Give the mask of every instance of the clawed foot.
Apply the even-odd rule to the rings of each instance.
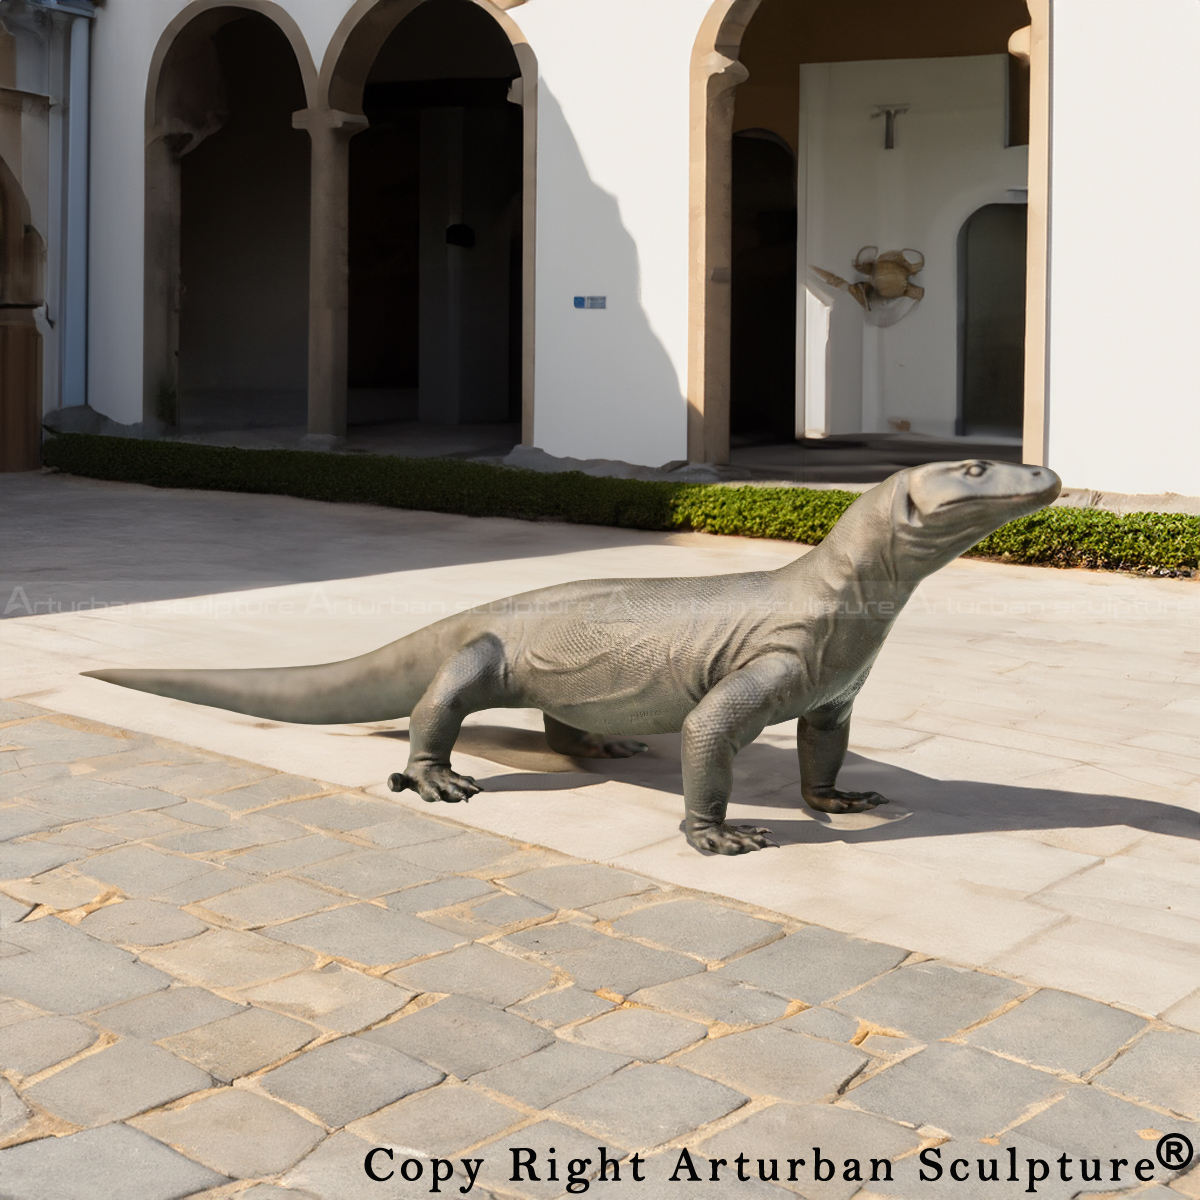
[[[410,767],[408,774],[393,773],[387,781],[389,790],[397,792],[412,788],[427,802],[446,802],[451,803],[468,802],[471,797],[482,790],[473,778],[459,775],[446,765],[435,764]]]
[[[737,855],[768,847],[778,847],[777,843],[770,840],[770,829],[741,826],[722,824],[693,827],[689,825],[686,829],[686,836],[689,843],[697,849],[725,855]]]
[[[886,798],[875,792],[840,791],[833,788],[823,788],[804,794],[805,801],[809,807],[817,811],[834,814],[840,814],[864,812],[889,802]]]
[[[571,757],[597,759],[607,758],[614,759],[628,758],[648,750],[646,743],[631,739],[611,739],[600,734],[586,733],[576,737],[564,738],[548,738],[549,747],[558,753]]]

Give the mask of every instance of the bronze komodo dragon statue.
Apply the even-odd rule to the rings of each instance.
[[[1060,493],[1060,479],[1048,468],[972,460],[905,468],[855,501],[818,548],[778,570],[701,577],[581,581],[544,588],[445,618],[368,654],[341,662],[292,668],[232,670],[101,670],[86,675],[143,691],[289,723],[340,724],[410,717],[410,757],[405,772],[389,778],[391,790],[415,789],[425,801],[465,802],[481,788],[452,769],[449,758],[466,714],[497,707],[541,709],[550,748],[573,757],[625,757],[647,748],[625,737],[681,730],[686,839],[697,849],[734,855],[770,845],[767,830],[726,824],[734,755],[771,724],[796,718],[802,797],[812,809],[829,813],[860,812],[886,802],[878,793],[838,791],[835,784],[847,747],[852,706],[893,623],[919,582],[1006,522],[1048,505]]]

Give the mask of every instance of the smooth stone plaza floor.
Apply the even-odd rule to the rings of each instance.
[[[1200,682],[1196,582],[962,560],[927,580],[897,622],[857,703],[842,786],[878,788],[894,802],[874,814],[829,819],[800,806],[792,729],[773,726],[737,758],[731,820],[769,825],[782,847],[737,858],[701,856],[683,841],[678,735],[653,738],[650,754],[624,762],[579,763],[548,751],[536,712],[491,711],[470,718],[454,766],[484,783],[484,794],[436,815],[848,933],[1085,996],[1200,1031]],[[706,574],[778,567],[799,551],[787,543],[462,517],[259,496],[163,490],[33,473],[2,478],[4,696],[184,743],[430,811],[412,792],[390,797],[382,782],[406,761],[405,721],[338,727],[287,726],[116,688],[78,673],[105,666],[286,666],[362,654],[462,607],[577,578]]]

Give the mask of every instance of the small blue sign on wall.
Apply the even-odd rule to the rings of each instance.
[[[575,296],[573,300],[574,307],[577,309],[606,309],[606,296]]]

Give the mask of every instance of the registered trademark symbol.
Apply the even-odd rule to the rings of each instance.
[[[1160,1138],[1156,1147],[1156,1155],[1161,1166],[1166,1169],[1178,1171],[1186,1167],[1191,1161],[1193,1154],[1193,1145],[1185,1135],[1178,1133],[1169,1133]]]

